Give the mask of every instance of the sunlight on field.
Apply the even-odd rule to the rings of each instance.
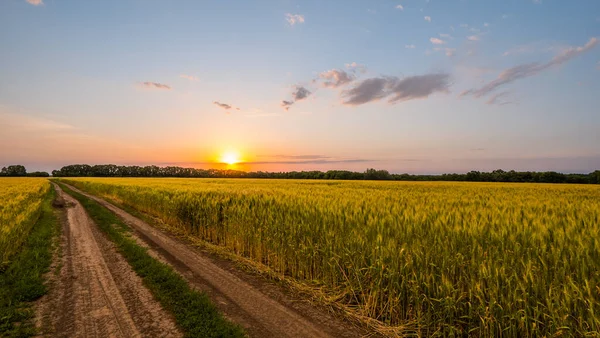
[[[539,336],[560,334],[580,336],[600,329],[600,186],[532,184],[375,182],[287,180],[183,179],[111,179],[87,178],[66,180],[87,191],[113,199],[160,218],[194,236],[225,247],[238,254],[269,266],[276,271],[327,291],[330,298],[361,315],[370,317],[406,333],[470,334],[477,336]]]
[[[50,184],[47,179],[39,178],[0,178],[0,267],[5,264],[12,254],[16,252],[25,239],[29,232],[39,213],[43,196],[49,190]]]

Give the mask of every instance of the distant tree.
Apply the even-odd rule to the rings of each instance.
[[[27,173],[27,175],[25,176],[32,177],[48,177],[50,176],[49,173],[45,172],[37,171],[35,172]]]
[[[26,173],[26,168],[22,165],[11,165],[7,167],[3,167],[0,173],[1,176],[12,176],[10,177],[26,176],[27,172]]]

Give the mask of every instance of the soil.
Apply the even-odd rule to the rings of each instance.
[[[51,272],[47,275],[50,286],[50,292],[36,303],[36,322],[41,336],[58,337],[181,337],[182,333],[178,329],[171,315],[165,312],[126,261],[117,251],[113,243],[104,236],[89,217],[80,203],[54,185],[58,195],[56,206],[64,208],[60,246],[57,251]]]
[[[243,326],[251,337],[352,337],[375,336],[373,333],[345,320],[338,314],[293,296],[282,287],[260,277],[241,270],[231,262],[200,250],[183,240],[154,227],[114,205],[98,197],[86,193],[73,187],[68,187],[96,201],[106,207],[117,215],[135,231],[134,235],[150,249],[150,254],[169,264],[194,287],[206,292],[227,318]]]

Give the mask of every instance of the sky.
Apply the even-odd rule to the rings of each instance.
[[[503,170],[546,170],[587,173],[600,168],[600,0],[349,0],[343,1],[303,0],[209,0],[203,1],[123,0],[86,1],[68,0],[1,0],[0,5],[0,166],[23,163],[29,171],[57,169],[67,164],[172,165],[201,168],[229,168],[254,171],[329,170],[333,169],[362,171],[371,167],[397,173],[434,173]],[[223,157],[236,157],[241,163],[231,166],[223,164]]]

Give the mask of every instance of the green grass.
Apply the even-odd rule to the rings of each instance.
[[[169,266],[156,260],[147,253],[147,249],[140,246],[128,235],[130,229],[114,214],[109,210],[96,202],[78,193],[59,183],[64,190],[80,202],[97,225],[115,243],[119,250],[135,271],[142,279],[144,283],[166,310],[173,314],[177,324],[187,337],[244,337],[245,334],[241,327],[226,320],[212,303],[206,294],[191,289],[185,280],[180,276]]]
[[[39,218],[32,228],[20,251],[13,256],[6,270],[0,274],[0,337],[24,337],[36,334],[36,330],[31,320],[34,315],[31,302],[39,298],[47,292],[47,286],[44,282],[44,275],[49,269],[52,259],[53,248],[52,243],[54,237],[60,229],[60,221],[53,209],[51,204],[56,192],[51,188],[44,198]]]

